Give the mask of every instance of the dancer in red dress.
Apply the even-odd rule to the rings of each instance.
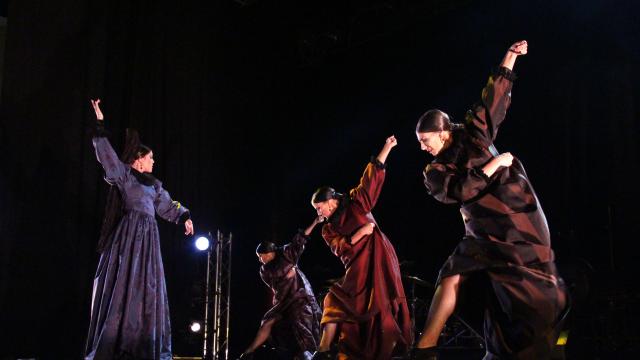
[[[385,161],[390,151],[397,143],[395,137],[390,136],[379,154],[367,165],[359,184],[347,194],[341,194],[328,187],[319,188],[312,197],[312,204],[319,215],[327,218],[327,223],[323,226],[322,235],[332,251],[345,265],[345,274],[343,279],[332,286],[324,300],[322,321],[323,333],[319,349],[313,359],[332,359],[334,355],[330,350],[334,337],[338,333],[338,359],[379,360],[389,360],[394,353],[403,353],[412,343],[412,333],[410,316],[402,283],[398,260],[392,244],[376,224],[371,212],[379,197],[385,177]]]

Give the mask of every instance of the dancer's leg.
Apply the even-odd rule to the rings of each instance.
[[[323,326],[323,330],[320,344],[317,352],[324,352],[329,351],[334,338],[337,328],[337,323],[327,323]]]
[[[263,323],[258,331],[254,340],[244,353],[251,353],[255,351],[259,347],[268,339],[271,333],[271,329],[276,321],[277,320],[272,318]]]
[[[431,303],[427,319],[422,335],[416,346],[418,348],[423,348],[436,346],[440,335],[448,318],[450,317],[454,310],[456,305],[460,282],[464,279],[459,275],[454,275],[443,279],[437,288]]]

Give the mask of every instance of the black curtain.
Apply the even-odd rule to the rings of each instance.
[[[235,235],[232,299],[232,354],[238,354],[249,342],[270,302],[270,294],[258,277],[254,246],[265,238],[282,244],[314,218],[308,199],[316,187],[329,184],[343,191],[356,183],[370,155],[375,155],[388,135],[396,134],[400,144],[389,157],[387,182],[374,216],[396,246],[405,273],[433,281],[438,269],[464,231],[456,208],[438,204],[425,193],[420,174],[429,159],[419,151],[413,130],[417,119],[428,108],[439,107],[461,121],[465,110],[478,98],[490,69],[498,63],[507,47],[518,39],[528,39],[531,53],[517,61],[512,105],[496,145],[522,159],[547,214],[560,267],[580,292],[589,287],[581,312],[602,310],[602,323],[588,323],[608,334],[638,332],[632,328],[638,311],[621,311],[637,305],[637,287],[633,281],[635,230],[638,219],[638,147],[640,30],[633,17],[639,6],[623,1],[572,1],[552,4],[542,1],[518,3],[356,1],[307,4],[290,1],[109,1],[19,1],[10,2],[0,117],[0,148],[3,160],[0,175],[0,356],[80,358],[88,321],[92,279],[97,261],[95,250],[107,186],[93,154],[88,129],[94,124],[89,98],[101,98],[112,141],[118,150],[127,127],[136,127],[156,156],[155,174],[175,198],[191,208],[197,232],[221,230]],[[177,356],[197,348],[186,332],[186,324],[199,309],[203,260],[179,228],[161,221],[161,236]],[[343,270],[316,232],[300,264],[318,293]],[[582,342],[585,354],[631,348],[598,334],[601,343]],[[600,301],[615,298],[610,307]]]

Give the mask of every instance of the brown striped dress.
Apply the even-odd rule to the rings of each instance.
[[[452,131],[453,140],[450,146],[440,152],[424,171],[424,182],[429,193],[442,203],[459,203],[466,234],[440,270],[438,283],[445,277],[460,274],[466,279],[460,286],[462,292],[471,278],[482,282],[483,295],[473,295],[477,299],[483,299],[484,317],[484,334],[487,350],[486,359],[549,359],[557,334],[558,326],[567,306],[567,295],[554,263],[554,253],[550,246],[550,233],[542,208],[521,162],[515,156],[511,166],[498,169],[490,178],[481,169],[498,153],[493,143],[511,100],[511,91],[515,75],[509,69],[502,67],[491,75],[482,93],[481,101],[467,112],[464,127]]]

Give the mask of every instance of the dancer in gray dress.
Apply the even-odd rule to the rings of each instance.
[[[172,359],[169,309],[160,249],[158,226],[155,218],[156,214],[170,222],[184,224],[186,236],[193,234],[193,226],[188,209],[170,198],[169,193],[162,188],[162,183],[151,175],[153,167],[153,152],[146,146],[139,144],[136,134],[129,137],[122,161],[116,154],[104,132],[104,118],[99,106],[100,100],[92,100],[97,119],[97,130],[93,140],[97,158],[105,172],[105,179],[113,188],[112,193],[120,206],[108,206],[99,247],[101,254],[94,281],[90,324],[84,359]]]

